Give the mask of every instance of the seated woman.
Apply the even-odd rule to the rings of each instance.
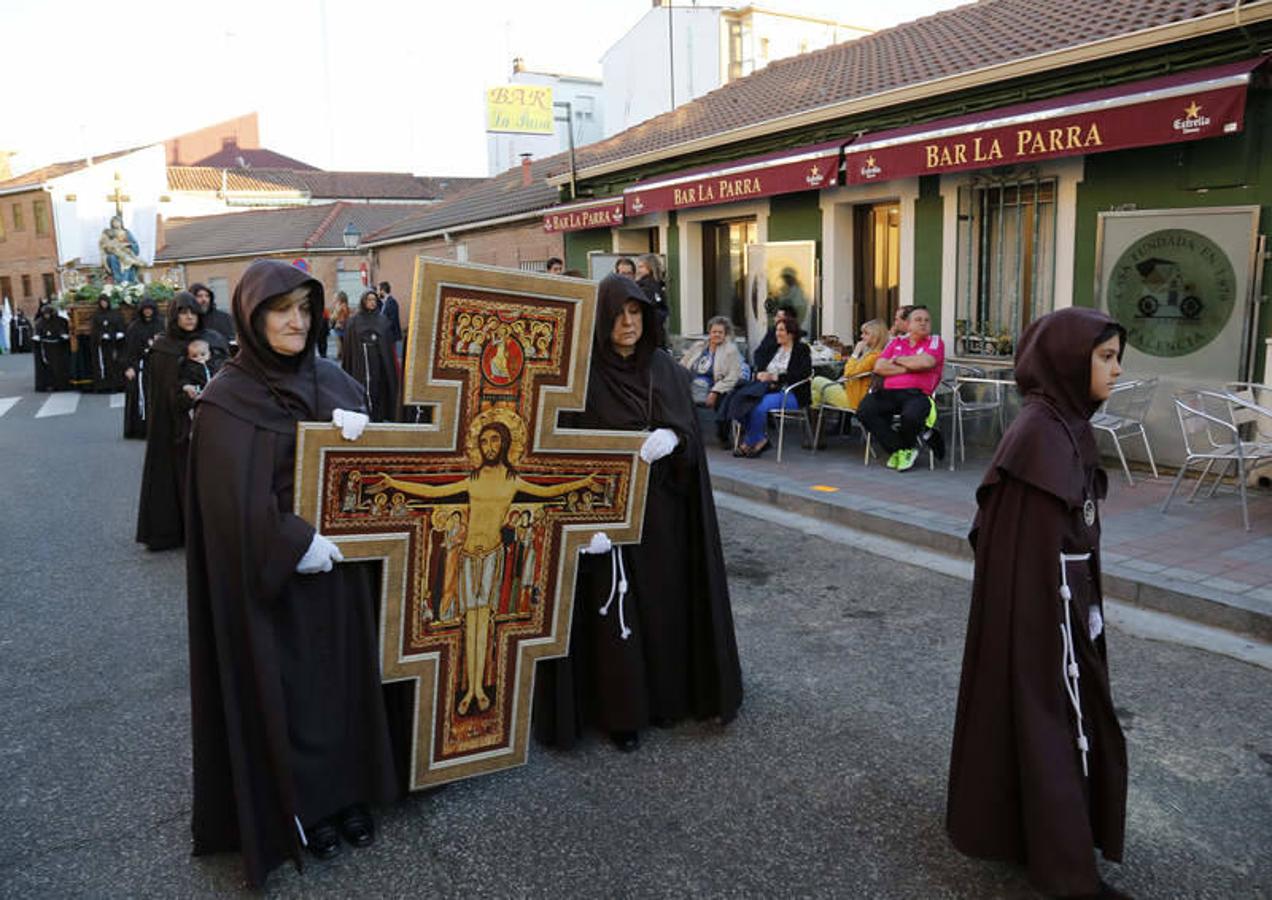
[[[802,384],[789,394],[781,393],[785,387],[808,379],[812,372],[811,353],[808,345],[799,340],[801,333],[798,325],[793,319],[781,318],[775,326],[776,352],[763,370],[757,373],[755,382],[738,391],[738,395],[730,405],[730,416],[744,427],[744,434],[735,452],[737,456],[756,457],[767,448],[767,417],[769,412],[781,407],[784,401],[787,409],[808,408],[811,399],[809,384]]]
[[[716,409],[723,397],[733,390],[741,378],[742,370],[741,356],[732,340],[732,325],[726,317],[717,316],[708,321],[707,338],[692,345],[682,356],[681,365],[692,373],[691,392],[694,403],[712,409]]]
[[[818,408],[823,402],[840,409],[855,410],[869,389],[874,364],[887,342],[888,333],[882,320],[874,319],[863,323],[860,332],[861,338],[845,361],[841,379],[835,380],[816,375],[811,382],[811,405]]]

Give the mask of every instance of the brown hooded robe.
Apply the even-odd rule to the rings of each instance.
[[[617,611],[599,616],[611,589],[611,556],[581,556],[575,594],[569,657],[540,663],[536,675],[535,727],[537,738],[548,744],[570,747],[588,723],[606,731],[634,731],[649,725],[651,719],[714,718],[732,721],[742,701],[742,682],[721,543],[706,460],[688,382],[689,373],[658,347],[661,333],[655,308],[634,281],[610,274],[600,284],[585,412],[561,419],[567,427],[626,430],[672,429],[680,440],[676,450],[651,466],[641,544],[622,548],[630,587],[625,609],[631,636],[621,640]],[[609,345],[613,321],[628,299],[643,304],[643,334],[634,354],[624,359]]]
[[[1016,379],[1024,399],[1022,411],[1005,435],[977,492],[978,512],[969,538],[975,550],[975,571],[952,750],[946,825],[954,846],[970,856],[1022,862],[1034,886],[1052,896],[1094,894],[1101,888],[1093,850],[1099,847],[1107,859],[1120,862],[1123,849],[1127,768],[1125,745],[1110,695],[1104,632],[1089,637],[1090,609],[1102,609],[1097,502],[1105,496],[1107,484],[1088,419],[1098,405],[1090,399],[1091,355],[1100,333],[1115,322],[1098,311],[1072,308],[1041,317],[1023,332],[1017,355]],[[1075,715],[1065,683],[1062,632],[1066,619],[1061,593],[1061,554],[1092,554],[1088,562],[1068,562],[1069,618],[1078,671],[1083,730],[1089,744],[1088,775],[1084,776]]]
[[[387,802],[399,793],[379,676],[375,606],[368,564],[339,564],[329,573],[302,575],[294,571],[314,536],[314,527],[292,513],[297,420],[330,420],[334,408],[362,410],[360,387],[334,364],[314,356],[315,331],[312,327],[305,350],[293,358],[272,353],[252,318],[267,300],[307,283],[315,324],[322,311],[323,288],[305,272],[278,261],[258,260],[246,270],[232,300],[240,351],[209,384],[197,404],[189,463],[187,556],[194,793],[192,824],[195,854],[239,849],[249,882],[260,886],[271,869],[290,858],[300,866],[302,844],[297,822],[307,827],[353,804]]]

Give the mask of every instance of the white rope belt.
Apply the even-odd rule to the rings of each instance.
[[[628,582],[626,577],[622,554],[620,548],[616,546],[611,549],[611,588],[607,602],[598,610],[601,616],[607,615],[617,593],[620,630],[620,639],[627,640],[633,632],[626,626],[624,611],[624,603],[628,590]]]
[[[1082,766],[1084,777],[1088,776],[1088,760],[1089,742],[1084,732],[1079,689],[1079,681],[1080,675],[1073,644],[1070,607],[1072,595],[1067,578],[1067,564],[1071,562],[1083,562],[1091,559],[1091,554],[1068,554],[1060,553],[1061,584],[1059,590],[1064,609],[1064,623],[1060,625],[1063,652],[1062,665],[1062,678],[1075,713],[1077,736],[1076,744],[1081,753]]]

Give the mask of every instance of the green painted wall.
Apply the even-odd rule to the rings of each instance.
[[[681,312],[682,308],[679,277],[680,266],[678,224],[675,212],[670,212],[669,217],[669,226],[667,230],[667,245],[663,250],[667,265],[666,283],[667,300],[671,310],[666,328],[669,334],[681,334]]]
[[[820,194],[816,191],[774,196],[770,198],[770,210],[768,222],[768,241],[813,240],[817,241],[817,254],[820,259],[822,240],[822,215],[819,203]]]
[[[1272,148],[1272,94],[1253,90],[1247,106],[1246,130],[1240,135],[1190,143],[1086,156],[1084,179],[1078,188],[1073,303],[1082,306],[1094,305],[1096,236],[1098,213],[1119,208],[1160,209],[1247,205],[1260,205],[1260,232],[1272,235],[1272,155],[1263,151]],[[1264,303],[1259,316],[1258,377],[1262,378],[1263,340],[1272,335],[1272,313]],[[1272,269],[1264,262],[1264,289],[1272,285]]]
[[[914,303],[929,306],[934,322],[941,322],[943,234],[943,219],[944,215],[939,176],[922,176],[919,180],[919,196],[915,204]]]
[[[566,269],[577,269],[586,275],[588,271],[588,253],[592,251],[611,252],[613,245],[611,231],[607,228],[572,232],[567,232],[564,236]]]

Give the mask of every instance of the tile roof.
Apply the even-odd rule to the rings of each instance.
[[[34,188],[52,179],[87,168],[90,164],[89,160],[80,159],[55,163],[22,174],[0,182],[0,191],[10,190],[14,188],[29,185]],[[95,164],[124,156],[145,148],[135,147],[93,157],[91,164]]]
[[[317,167],[265,148],[242,148],[234,145],[224,147],[215,153],[196,161],[191,165],[198,166],[221,167],[247,166],[255,168],[281,168],[299,170],[318,171]]]
[[[407,173],[353,172],[334,172],[277,168],[233,168],[168,166],[168,183],[171,190],[200,191],[221,191],[222,183],[231,192],[306,194],[315,199],[436,200],[484,179],[417,176]]]
[[[560,197],[558,190],[546,183],[545,178],[568,170],[567,154],[558,154],[531,163],[531,184],[525,186],[520,164],[493,178],[485,179],[445,200],[368,235],[364,235],[363,241],[367,243],[383,242],[474,223],[537,211],[555,205]]]
[[[244,211],[211,216],[171,219],[164,223],[164,245],[156,254],[156,261],[171,262],[190,259],[227,257],[295,250],[333,250],[343,248],[343,231],[351,220],[362,231],[364,243],[367,235],[412,213],[414,206],[398,204],[335,203],[277,209]]]
[[[980,0],[831,47],[770,63],[766,68],[608,138],[577,150],[578,169],[614,163],[629,157],[670,150],[678,145],[822,107],[1121,36],[1235,8],[1237,0]]]

